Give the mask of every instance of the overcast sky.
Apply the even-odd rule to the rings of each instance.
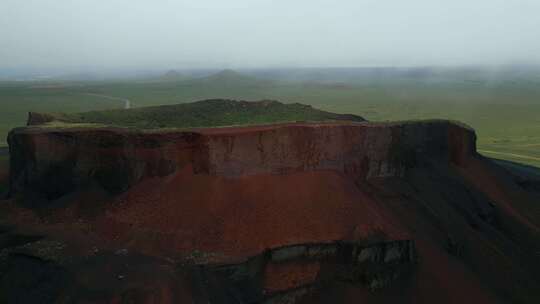
[[[540,63],[540,0],[252,0],[0,0],[0,68],[69,68],[78,67],[131,68],[234,67],[311,66],[393,66]]]

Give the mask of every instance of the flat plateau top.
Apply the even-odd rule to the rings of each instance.
[[[110,126],[99,124],[84,124],[60,123],[56,122],[49,124],[35,125],[13,129],[14,133],[26,133],[73,132],[102,132],[153,134],[192,133],[205,134],[234,134],[274,130],[284,128],[300,128],[341,127],[345,126],[352,127],[375,128],[390,127],[395,127],[411,125],[422,125],[426,126],[433,125],[442,125],[446,124],[453,125],[473,131],[466,125],[459,122],[447,120],[417,120],[413,121],[377,122],[332,121],[316,122],[291,122],[267,124],[255,125],[244,125],[212,127],[190,128],[170,128],[148,129],[128,127]]]

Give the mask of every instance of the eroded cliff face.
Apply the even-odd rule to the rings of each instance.
[[[413,241],[396,241],[367,244],[360,242],[347,242],[341,241],[322,243],[299,244],[266,250],[260,254],[232,264],[200,264],[180,263],[142,255],[125,249],[115,251],[94,249],[89,253],[59,241],[37,236],[0,231],[0,236],[4,242],[0,243],[2,255],[0,261],[0,300],[4,303],[159,303],[165,304],[182,303],[293,303],[312,291],[334,282],[346,282],[363,286],[373,291],[383,289],[398,279],[410,275],[416,265],[416,253]]]
[[[298,244],[266,250],[262,254],[252,257],[241,263],[221,265],[208,265],[200,269],[200,275],[207,278],[206,282],[211,282],[198,288],[207,290],[206,294],[213,295],[220,294],[220,290],[225,289],[225,294],[235,295],[240,303],[281,303],[294,302],[294,298],[305,294],[321,285],[336,281],[353,282],[374,290],[384,288],[400,277],[409,274],[412,270],[416,262],[416,253],[413,242],[404,240],[366,244],[361,242],[338,241],[323,243]],[[224,302],[208,296],[208,302],[213,303]]]
[[[446,120],[425,122],[381,124],[359,123],[293,124],[234,128],[193,129],[186,131],[139,131],[131,129],[31,127],[13,130],[9,137],[11,157],[11,204],[0,205],[10,224],[32,227],[38,238],[0,238],[0,265],[15,275],[19,264],[39,264],[44,273],[52,271],[78,284],[52,286],[59,295],[50,303],[58,303],[78,292],[83,300],[100,298],[101,303],[177,303],[181,301],[199,303],[359,303],[500,303],[532,303],[540,297],[536,288],[540,272],[535,253],[540,250],[539,221],[528,214],[538,212],[537,197],[521,185],[476,152],[474,131]],[[42,234],[61,240],[62,248],[40,244]],[[17,279],[41,286],[30,271]],[[20,251],[40,261],[21,259]],[[5,271],[0,288],[10,282]],[[43,252],[55,255],[42,257]]]
[[[231,177],[325,170],[333,170],[347,175],[355,179],[367,179],[377,177],[401,177],[407,169],[434,161],[459,165],[464,159],[475,155],[475,133],[471,130],[447,121],[383,124],[293,124],[257,127],[210,129],[203,129],[192,131],[174,131],[144,132],[125,129],[101,128],[28,128],[16,129],[9,134],[11,161],[11,194],[30,190],[51,199],[57,198],[85,184],[97,183],[112,193],[121,193],[145,178],[167,176],[188,167],[196,174]]]

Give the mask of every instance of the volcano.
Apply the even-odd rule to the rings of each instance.
[[[230,126],[228,120],[218,127],[157,128],[151,123],[152,128],[138,128],[132,114],[142,117],[144,109],[124,110],[127,125],[107,123],[121,111],[72,117],[33,113],[27,127],[14,129],[9,135],[10,165],[8,199],[2,202],[0,238],[0,303],[509,303],[540,303],[540,178],[536,169],[488,159],[477,153],[475,131],[460,123],[441,120],[385,123],[368,122],[359,117],[320,112],[304,105],[294,105],[295,113],[316,113],[317,121],[294,116],[294,120]],[[223,101],[234,116],[252,103]],[[255,106],[264,108],[282,109],[283,105],[265,101]]]

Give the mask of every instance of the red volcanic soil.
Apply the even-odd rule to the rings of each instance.
[[[286,290],[292,288],[298,288],[316,281],[321,269],[320,263],[308,261],[300,261],[302,262],[286,263],[272,263],[266,266],[264,277],[264,285],[267,292],[272,292]]]
[[[261,252],[265,249],[291,244],[365,238],[383,231],[389,239],[406,239],[408,234],[392,223],[392,217],[386,210],[382,210],[360,191],[353,183],[342,175],[332,171],[302,172],[285,175],[261,175],[230,179],[205,175],[194,175],[187,168],[165,179],[150,179],[140,183],[128,192],[118,197],[104,220],[119,229],[111,237],[125,237],[137,243],[136,237],[145,237],[146,230],[150,236],[154,232],[166,235],[165,244],[159,244],[160,240],[156,240],[156,244],[148,244],[150,248],[175,252],[194,249],[234,256],[250,256]],[[143,229],[139,235],[132,232],[139,228]],[[123,224],[126,231],[120,231]],[[108,234],[109,228],[103,232]]]
[[[338,123],[300,124],[158,132],[144,132],[122,129],[73,129],[29,128],[12,131],[9,140],[14,156],[9,201],[2,205],[0,243],[7,257],[0,265],[6,269],[0,277],[0,300],[19,299],[25,293],[9,284],[10,279],[36,290],[46,289],[53,304],[65,299],[94,303],[262,303],[268,300],[285,303],[538,303],[540,275],[539,193],[527,186],[537,182],[515,178],[514,174],[476,153],[474,131],[447,121],[398,124]],[[44,277],[58,278],[49,286],[32,279],[32,270],[16,271],[37,268]]]
[[[400,279],[390,286],[382,290],[373,291],[351,284],[338,283],[318,290],[304,299],[299,303],[445,303],[506,303],[497,296],[496,292],[489,288],[484,279],[472,270],[463,262],[462,258],[451,255],[442,244],[444,237],[437,239],[433,237],[440,233],[438,227],[434,227],[419,216],[410,214],[409,206],[396,207],[396,214],[400,214],[400,220],[406,224],[414,232],[412,237],[415,241],[419,261],[412,275],[404,280]]]

